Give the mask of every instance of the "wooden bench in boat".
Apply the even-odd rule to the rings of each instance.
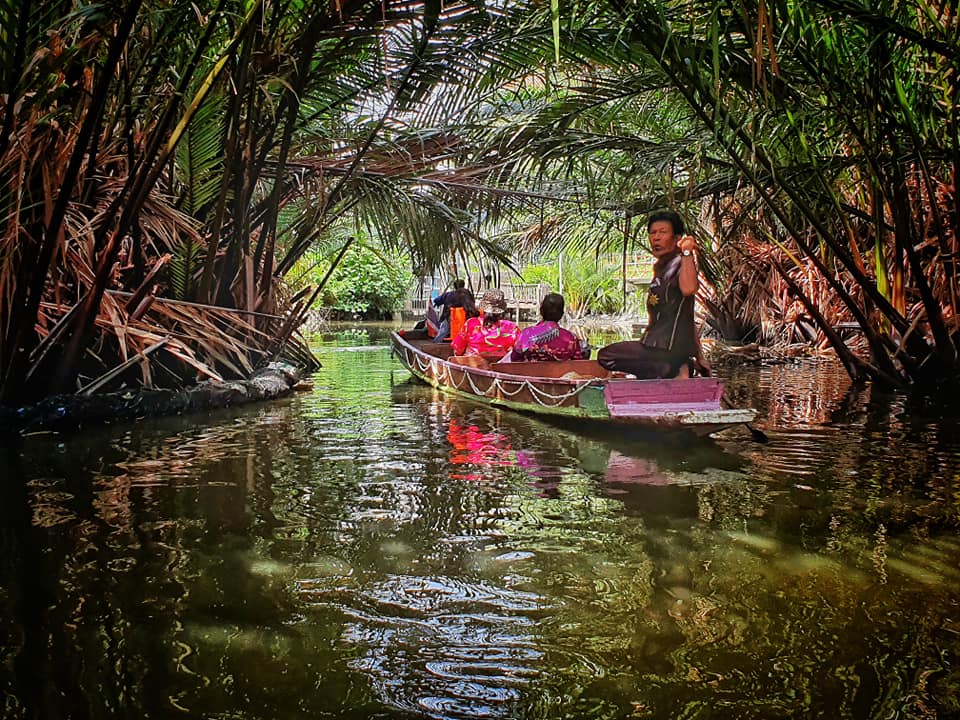
[[[679,414],[694,411],[700,412],[720,410],[723,385],[719,378],[704,377],[702,378],[664,379],[653,381],[624,381],[610,380],[604,387],[605,399],[611,416],[658,416],[666,413]]]

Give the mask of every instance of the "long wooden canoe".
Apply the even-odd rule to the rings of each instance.
[[[391,334],[393,352],[404,366],[418,379],[440,390],[489,404],[540,415],[578,419],[661,430],[683,430],[705,435],[733,426],[752,422],[757,412],[751,409],[726,409],[722,407],[723,383],[718,377],[657,380],[628,379],[621,373],[611,373],[592,360],[556,362],[490,363],[478,357],[454,357],[449,343],[435,343],[419,330]]]

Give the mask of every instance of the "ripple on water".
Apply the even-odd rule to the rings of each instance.
[[[548,605],[538,594],[446,577],[397,576],[335,597],[344,612],[354,619],[345,626],[342,641],[358,648],[361,655],[351,666],[365,674],[383,702],[395,708],[436,718],[512,717],[522,689],[542,674],[539,666],[543,653],[537,648],[536,618]]]
[[[835,439],[835,435],[830,433],[827,429],[820,428],[768,433],[769,441],[761,450],[755,450],[753,459],[756,465],[772,473],[790,476],[809,476],[815,474],[825,467],[830,467],[836,460],[837,449],[834,443],[828,441]]]

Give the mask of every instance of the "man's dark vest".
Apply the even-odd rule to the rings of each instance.
[[[681,256],[679,251],[658,259],[654,266],[654,279],[649,289],[647,304],[649,324],[643,339],[645,345],[671,351],[682,358],[696,355],[694,319],[694,296],[685,297],[680,290],[679,279]]]

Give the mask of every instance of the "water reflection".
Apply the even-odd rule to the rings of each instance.
[[[408,381],[373,334],[347,333],[318,348],[324,365],[311,392],[286,401],[199,417],[169,419],[64,438],[34,437],[3,459],[0,513],[0,715],[6,717],[143,717],[342,718],[907,717],[960,712],[960,680],[953,662],[960,650],[960,542],[956,539],[960,445],[956,421],[903,401],[845,387],[827,367],[785,366],[732,372],[731,391],[763,410],[771,444],[759,447],[735,432],[719,442],[675,443],[609,433],[594,435],[447,397]]]
[[[448,424],[447,438],[451,446],[449,461],[455,465],[465,465],[480,468],[495,466],[517,466],[520,460],[511,448],[509,440],[502,434],[497,432],[482,432],[476,424],[462,425],[452,417]],[[457,479],[482,480],[482,473],[451,473],[449,477]]]
[[[393,400],[413,410],[422,425],[421,432],[435,436],[438,428],[445,428],[449,451],[449,462],[455,467],[449,478],[478,481],[498,476],[492,468],[515,468],[528,478],[530,485],[549,494],[560,487],[565,476],[575,469],[594,479],[599,493],[629,494],[629,486],[690,486],[742,478],[743,459],[712,441],[695,438],[660,438],[614,430],[591,428],[569,429],[540,420],[453,397],[404,379],[393,385]]]
[[[350,605],[363,607],[345,627],[341,642],[364,649],[362,656],[351,662],[351,666],[369,677],[380,698],[389,706],[434,717],[515,717],[522,690],[539,677],[543,653],[536,640],[537,619],[550,608],[539,595],[481,581],[467,582],[449,577],[422,577],[402,576],[388,578],[364,590]]]

